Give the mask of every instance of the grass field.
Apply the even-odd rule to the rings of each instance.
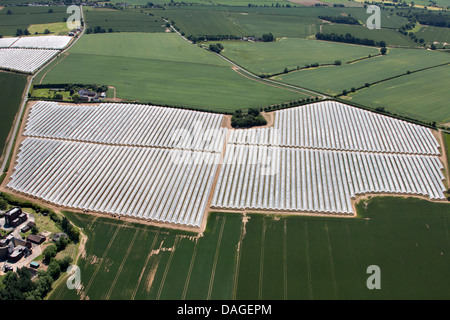
[[[12,126],[15,117],[18,111],[22,95],[26,84],[27,76],[19,74],[13,73],[0,72],[0,94],[1,98],[0,109],[0,152],[3,153],[3,152],[7,138]]]
[[[50,34],[63,35],[67,35],[67,34],[70,30],[71,29],[67,28],[67,23],[63,22],[57,22],[53,23],[39,24],[29,25],[28,29],[31,35],[38,34],[45,34],[46,30],[50,31]]]
[[[406,36],[397,31],[393,29],[369,29],[364,26],[353,25],[331,24],[326,24],[322,26],[322,33],[333,33],[341,35],[345,35],[349,33],[353,36],[362,39],[367,38],[376,41],[385,41],[387,46],[402,47],[419,47],[420,45],[412,40],[409,36]]]
[[[300,93],[263,84],[249,79],[232,70],[230,65],[212,53],[187,43],[175,34],[147,33],[121,33],[119,34],[107,34],[85,35],[76,44],[65,59],[56,61],[54,65],[42,71],[43,75],[49,70],[42,83],[69,83],[104,84],[115,86],[119,98],[157,104],[193,107],[224,112],[231,112],[239,108],[263,106],[306,97]],[[39,76],[35,81],[41,81]]]
[[[111,28],[113,32],[165,32],[165,23],[158,17],[152,16],[138,11],[112,10],[96,9],[88,7],[84,9],[84,13],[87,26],[93,29],[98,26],[108,31]]]
[[[341,60],[342,63],[371,55],[379,54],[379,49],[365,46],[358,46],[346,44],[330,42],[301,39],[294,39],[284,38],[278,41],[266,43],[262,42],[223,42],[224,48],[222,54],[242,66],[256,73],[269,73],[283,72],[284,68],[293,69],[298,66],[303,67],[307,64],[333,64],[337,60]]]
[[[31,7],[25,6],[23,7],[9,7],[5,10],[0,10],[0,35],[7,36],[15,36],[18,29],[26,29],[31,25],[63,22],[63,18],[68,18],[69,16],[66,12],[67,7],[63,6],[47,6]],[[53,10],[53,13],[49,13],[49,10]],[[11,10],[11,14],[7,13]]]
[[[446,280],[450,275],[450,243],[448,221],[450,217],[450,203],[432,203],[424,200],[393,197],[381,197],[368,200],[358,205],[359,218],[309,217],[250,214],[245,219],[239,214],[215,213],[210,215],[204,235],[199,238],[183,232],[166,230],[104,218],[94,218],[88,215],[68,214],[69,218],[88,235],[85,255],[80,261],[82,289],[78,295],[74,290],[68,290],[63,282],[54,291],[49,299],[189,299],[424,299],[449,299],[450,291]],[[381,268],[381,290],[370,290],[366,287],[367,269],[372,264]]]
[[[445,28],[422,25],[420,28],[415,34],[419,39],[422,38],[426,42],[430,44],[433,43],[437,42],[440,44],[436,46],[438,47],[442,47],[446,43],[447,43],[446,47],[450,47],[450,28]]]
[[[358,88],[366,83],[370,83],[384,79],[411,71],[444,63],[450,62],[450,56],[446,53],[432,51],[420,49],[407,49],[391,48],[385,56],[380,56],[350,64],[344,64],[340,66],[323,67],[293,72],[286,75],[277,76],[276,79],[289,83],[302,86],[331,94],[336,94],[340,93],[345,89],[349,91],[352,87]]]
[[[383,82],[349,95],[352,101],[360,103],[367,106],[378,107],[384,107],[390,111],[395,112],[415,118],[442,123],[450,122],[450,109],[447,104],[450,99],[450,92],[448,89],[450,86],[450,66],[448,65],[411,74],[398,78]]]

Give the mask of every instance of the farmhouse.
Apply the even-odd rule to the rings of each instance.
[[[42,235],[36,235],[32,234],[27,237],[27,239],[28,241],[35,244],[39,244],[43,243],[46,239],[46,237]]]
[[[88,102],[92,101],[96,101],[100,100],[98,99],[99,97],[97,93],[93,91],[85,89],[82,89],[78,91],[78,93],[80,96],[80,100],[84,101],[88,101]]]

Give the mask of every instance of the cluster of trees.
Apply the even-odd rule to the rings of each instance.
[[[243,37],[232,35],[204,35],[198,36],[190,35],[186,38],[194,43],[196,43],[200,41],[214,41],[231,40],[235,40],[240,39]],[[184,37],[184,33],[182,32],[181,33]]]
[[[275,38],[272,33],[266,33],[262,35],[262,41],[265,42],[270,42],[275,41]]]
[[[25,36],[30,35],[30,33],[28,29],[23,29],[25,30],[19,29],[17,29],[16,32],[16,36]]]
[[[217,43],[215,44],[210,44],[209,46],[209,50],[216,53],[220,54],[224,47],[223,46],[221,43]]]
[[[257,108],[250,108],[245,112],[241,110],[236,110],[233,115],[231,121],[231,123],[232,127],[237,128],[249,128],[249,127],[265,125],[267,124],[267,122],[260,112],[261,111]]]
[[[386,47],[386,42],[384,41],[376,41],[372,39],[364,38],[358,38],[353,36],[349,33],[345,34],[346,35],[332,33],[328,34],[322,33],[317,33],[316,35],[316,39],[321,40],[339,42],[349,43],[356,44],[371,46],[382,47]]]
[[[31,272],[28,268],[24,267],[17,269],[17,272],[9,271],[2,280],[2,285],[0,291],[0,300],[42,300],[51,291],[53,282],[59,278],[62,272],[65,272],[73,260],[67,256],[62,259],[53,259],[49,264],[46,271],[40,270],[37,274],[37,279],[33,281]]]
[[[413,14],[417,21],[421,24],[439,27],[445,27],[450,28],[450,15],[446,14],[442,14],[442,12],[439,12],[438,14],[430,12],[426,11],[428,12],[417,12],[413,13]]]
[[[318,16],[319,19],[330,21],[334,23],[342,24],[359,25],[360,25],[359,21],[355,18],[349,15],[350,16],[330,16],[326,15],[324,16]]]
[[[87,28],[86,31],[87,34],[90,34],[95,33],[93,34],[100,33],[106,33],[106,30],[103,28],[99,26],[97,26],[92,29],[93,28]],[[110,33],[114,32],[112,28],[108,28],[108,33]]]
[[[291,101],[287,103],[278,104],[265,107],[261,108],[265,111],[273,111],[289,107],[297,106],[302,104],[309,103],[317,101],[321,98],[317,97],[313,97],[315,98],[307,98]]]

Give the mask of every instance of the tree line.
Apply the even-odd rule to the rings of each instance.
[[[318,16],[320,19],[329,21],[335,23],[341,24],[360,25],[360,22],[355,18],[351,16],[330,16],[326,15],[324,16]]]
[[[349,33],[344,34],[346,35],[332,33],[328,34],[324,33],[317,33],[316,35],[316,39],[321,40],[347,43],[363,45],[378,47],[386,47],[386,42],[384,41],[376,41],[372,39],[364,38],[359,38],[354,36]]]

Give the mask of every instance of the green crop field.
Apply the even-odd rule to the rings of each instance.
[[[379,49],[365,46],[359,46],[347,44],[313,40],[284,38],[275,42],[244,42],[240,41],[232,42],[223,42],[224,48],[222,54],[235,62],[239,65],[248,69],[256,73],[264,73],[268,74],[280,72],[283,72],[284,68],[293,69],[316,63],[323,64],[334,64],[337,59],[343,63],[372,55],[379,54]]]
[[[286,90],[249,79],[232,70],[231,65],[210,52],[188,43],[175,34],[149,33],[121,33],[117,34],[99,34],[83,36],[70,51],[68,57],[57,61],[41,73],[50,70],[43,79],[42,83],[87,83],[106,84],[116,87],[118,98],[149,103],[190,107],[225,112],[231,112],[239,108],[264,106],[307,97],[296,91]],[[41,76],[35,79],[41,81]]]
[[[93,29],[98,26],[108,32],[110,28],[114,32],[165,32],[165,23],[160,18],[136,11],[115,10],[111,9],[108,10],[102,9],[84,8],[85,20],[88,27]]]
[[[349,91],[353,87],[357,88],[365,85],[365,83],[370,83],[405,73],[411,71],[450,62],[450,56],[448,53],[438,52],[421,49],[407,49],[391,48],[385,56],[379,56],[357,62],[356,63],[302,70],[275,77],[278,80],[331,94],[340,94],[344,89]]]
[[[0,94],[1,98],[0,109],[0,151],[2,155],[5,145],[5,143],[10,132],[15,117],[18,112],[21,99],[26,84],[27,76],[14,73],[0,72]]]
[[[7,36],[15,36],[18,28],[22,30],[27,29],[30,25],[63,22],[63,18],[68,18],[70,15],[66,13],[67,7],[63,6],[40,6],[38,7],[9,7],[0,11],[0,35]],[[49,13],[49,10],[53,10],[53,13]],[[9,10],[12,14],[7,14]]]
[[[334,24],[330,25],[325,24],[322,28],[322,33],[333,33],[341,35],[345,35],[348,33],[357,38],[363,39],[365,38],[370,39],[376,41],[385,41],[387,46],[402,47],[420,47],[420,45],[412,40],[409,36],[406,36],[397,31],[393,29],[369,29],[364,26],[352,25]]]
[[[385,107],[386,110],[409,116],[413,118],[442,123],[446,123],[450,122],[450,109],[448,105],[450,98],[450,92],[448,89],[450,86],[450,65],[433,68],[383,82],[349,95],[351,100],[367,106],[378,107]]]
[[[177,26],[187,35],[213,35],[260,36],[264,33],[271,33],[278,37],[293,37],[304,38],[312,36],[319,31],[320,21],[317,15],[326,14],[341,14],[333,8],[295,7],[287,8],[279,7],[250,7],[206,6],[204,7],[195,7],[169,8],[163,11],[153,10],[148,10],[156,15],[160,14],[167,18],[175,21]]]
[[[431,26],[425,26],[425,25],[420,27],[419,31],[415,32],[415,36],[416,35],[418,39],[424,39],[425,42],[430,44],[433,43],[437,42],[440,44],[436,46],[438,47],[442,47],[446,43],[447,43],[446,47],[450,47],[450,28],[435,27]]]
[[[159,13],[171,21],[187,35],[223,35],[246,36],[251,35],[239,25],[237,23],[231,16],[229,11],[223,10],[218,10],[210,7],[206,10],[191,9],[165,10]]]
[[[82,289],[78,292],[68,289],[63,281],[51,294],[50,299],[219,299],[449,299],[450,290],[446,282],[449,276],[450,250],[449,231],[450,205],[412,198],[388,197],[376,197],[358,204],[358,218],[292,216],[282,217],[275,215],[251,214],[244,218],[241,214],[213,213],[209,216],[206,230],[202,236],[179,231],[173,231],[106,218],[95,218],[89,215],[67,214],[69,218],[87,234],[88,239],[85,250],[78,264],[81,270]],[[372,265],[380,266],[381,290],[369,290],[366,286],[367,268]]]

